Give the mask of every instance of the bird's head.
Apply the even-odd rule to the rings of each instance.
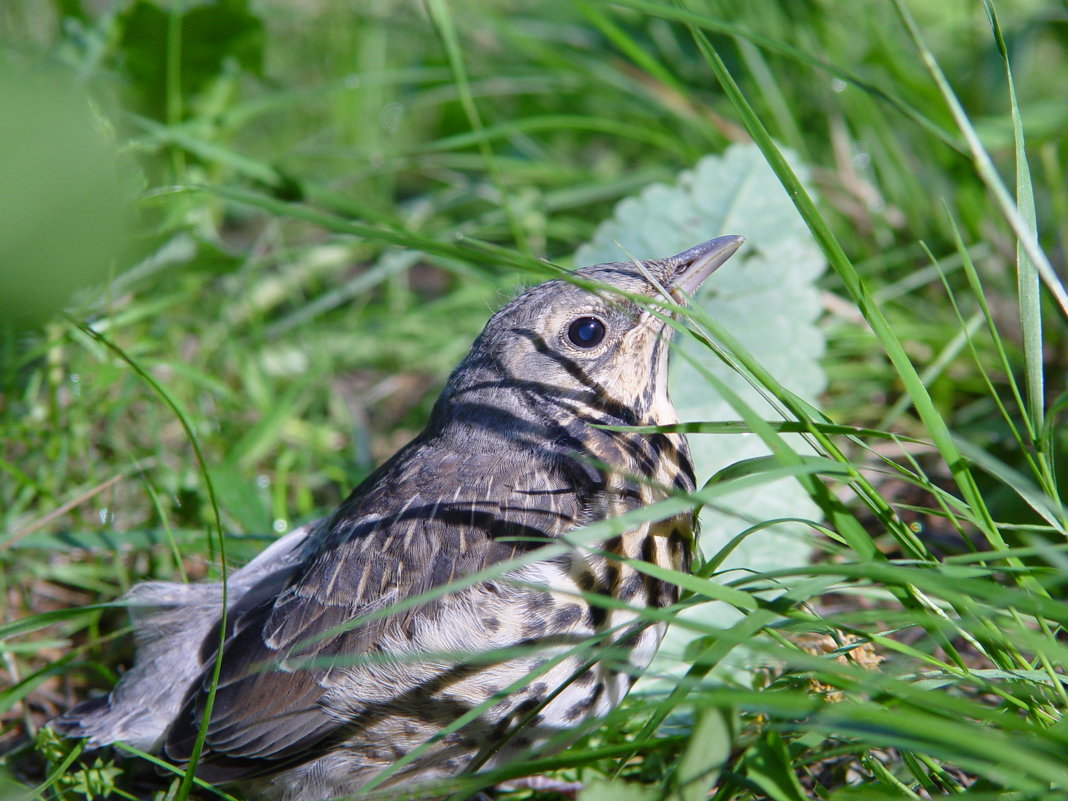
[[[669,258],[633,263],[620,262],[589,267],[574,272],[575,281],[557,278],[528,289],[494,315],[451,378],[438,408],[450,416],[488,413],[487,407],[496,407],[500,413],[529,418],[530,410],[559,418],[574,415],[592,422],[667,423],[674,417],[667,395],[667,346],[673,330],[668,324],[635,298],[682,303],[743,244],[743,237],[724,235]]]

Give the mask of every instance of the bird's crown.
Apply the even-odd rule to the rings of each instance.
[[[515,395],[517,403],[542,404],[542,411],[555,416],[573,414],[602,421],[657,422],[656,409],[670,410],[666,384],[666,347],[673,330],[639,298],[681,303],[743,244],[742,237],[728,236],[714,239],[669,258],[641,262],[600,264],[527,289],[493,316],[450,381],[441,400],[447,404],[471,403],[473,395],[495,394],[497,405],[508,405],[505,395]]]

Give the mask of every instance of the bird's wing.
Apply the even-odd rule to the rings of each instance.
[[[311,749],[347,722],[322,705],[323,694],[381,642],[383,633],[404,624],[405,612],[359,621],[395,603],[514,556],[520,550],[538,545],[531,538],[550,536],[574,525],[575,500],[569,492],[526,494],[521,485],[547,486],[527,465],[522,479],[503,480],[499,460],[484,466],[438,454],[431,475],[421,475],[422,468],[396,469],[367,482],[373,486],[346,501],[318,535],[321,544],[283,588],[254,588],[231,609],[222,666],[205,743],[202,777],[215,781],[227,781],[273,771],[305,759]],[[178,762],[189,758],[202,718],[212,673],[217,632],[204,640],[206,671],[167,735],[164,752]],[[433,602],[418,608],[417,615],[433,614]],[[468,478],[463,481],[451,473],[462,471]]]

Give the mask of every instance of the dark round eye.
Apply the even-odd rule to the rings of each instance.
[[[606,333],[605,324],[598,318],[590,316],[578,317],[568,328],[567,334],[569,341],[574,345],[581,348],[591,348],[596,346],[603,340]]]

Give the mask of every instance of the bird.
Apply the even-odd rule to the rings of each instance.
[[[236,786],[249,798],[265,801],[309,801],[399,787],[412,798],[435,798],[434,783],[567,743],[569,734],[609,713],[648,666],[663,637],[664,625],[642,619],[643,608],[665,608],[678,601],[678,587],[634,568],[636,559],[682,572],[689,568],[696,533],[693,508],[635,524],[598,542],[569,543],[568,533],[696,488],[686,437],[673,431],[633,430],[679,422],[666,388],[672,315],[745,241],[740,236],[721,236],[667,258],[594,265],[531,287],[494,313],[442,390],[423,431],[367,477],[330,515],[281,537],[223,583],[145,582],[125,596],[135,635],[136,661],[109,694],[83,702],[53,721],[53,728],[94,748],[122,741],[184,766],[193,758],[199,732],[206,732],[195,773],[207,782]],[[542,558],[546,543],[561,546]]]

